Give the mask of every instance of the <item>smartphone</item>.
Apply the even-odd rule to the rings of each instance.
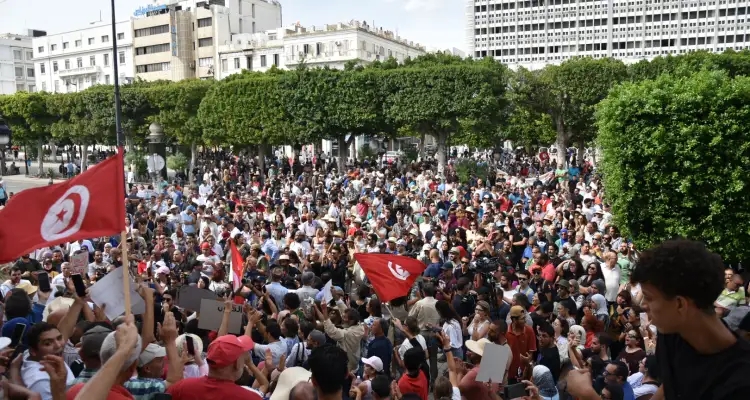
[[[154,400],[170,400],[172,399],[172,395],[171,394],[163,393],[155,393],[151,395],[151,399]]]
[[[527,391],[525,383],[519,383],[517,384],[509,385],[504,387],[504,398],[509,399],[521,398],[527,396]]]
[[[194,342],[192,337],[188,335],[185,336],[186,343],[187,353],[192,356],[196,355],[195,354],[195,351]]]
[[[42,292],[46,293],[51,291],[52,290],[48,272],[41,272],[37,274],[37,276],[39,291]]]
[[[26,329],[26,324],[20,323],[15,325],[11,338],[11,342],[9,347],[18,347],[22,340]]]
[[[71,278],[74,284],[77,295],[82,298],[86,296],[86,286],[83,280],[83,277],[79,274],[73,274],[72,273]]]

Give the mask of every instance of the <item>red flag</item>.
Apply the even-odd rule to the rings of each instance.
[[[364,271],[367,278],[369,280],[381,301],[386,302],[399,297],[406,296],[409,292],[418,276],[422,274],[426,268],[425,264],[418,260],[408,257],[389,254],[377,253],[368,254],[362,253],[356,253],[354,257]]]
[[[232,284],[234,293],[235,292],[242,287],[243,269],[243,260],[241,255],[238,250],[234,240],[230,239],[231,265],[231,269],[229,279]]]
[[[78,176],[61,183],[22,191],[15,196],[0,213],[0,263],[10,262],[39,248],[77,240],[118,234],[125,229],[124,183],[123,158],[121,153],[91,168]]]

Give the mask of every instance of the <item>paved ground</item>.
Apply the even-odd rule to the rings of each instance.
[[[3,181],[5,182],[6,186],[8,192],[17,193],[23,190],[36,187],[44,186],[48,185],[49,180],[31,177],[27,177],[23,175],[14,175],[12,176],[4,176]],[[60,182],[57,179],[53,182]]]

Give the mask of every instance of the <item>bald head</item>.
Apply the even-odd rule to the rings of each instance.
[[[289,400],[313,400],[316,398],[316,394],[314,386],[309,382],[298,382],[292,389],[289,393]]]
[[[47,322],[56,326],[59,325],[60,322],[64,316],[65,316],[69,309],[70,308],[66,306],[66,307],[61,308],[54,311],[49,314],[47,318]]]

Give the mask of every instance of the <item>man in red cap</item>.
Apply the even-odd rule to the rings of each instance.
[[[228,399],[237,398],[261,400],[260,395],[234,383],[242,376],[246,364],[251,370],[255,368],[250,357],[249,351],[253,349],[255,344],[249,336],[224,335],[213,341],[209,346],[206,360],[209,366],[209,374],[203,377],[184,379],[168,388],[167,393],[171,394],[173,400],[192,399]]]

